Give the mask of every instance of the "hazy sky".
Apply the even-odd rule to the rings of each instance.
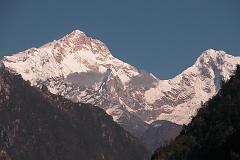
[[[0,0],[0,56],[11,54],[32,47],[38,47],[45,43],[61,37],[75,29],[79,29],[84,32],[89,36],[99,39],[106,43],[114,56],[135,66],[153,73],[161,79],[171,78],[194,63],[197,57],[206,49],[211,48],[223,50],[234,55],[240,55],[240,0]]]

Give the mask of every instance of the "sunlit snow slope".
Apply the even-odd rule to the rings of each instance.
[[[147,128],[147,124],[157,120],[167,120],[179,124],[187,124],[200,106],[201,103],[206,101],[214,95],[218,90],[222,79],[227,80],[232,73],[236,64],[240,64],[240,57],[235,57],[227,54],[223,51],[217,51],[210,49],[204,52],[193,65],[174,78],[169,80],[160,80],[150,73],[142,71],[112,56],[106,45],[101,41],[87,37],[83,32],[76,30],[60,39],[49,43],[39,48],[32,48],[22,52],[9,56],[5,56],[3,59],[5,66],[22,75],[23,78],[30,81],[32,85],[46,85],[51,92],[55,94],[59,94],[71,100],[89,103],[99,106],[112,116],[115,121],[131,132],[138,136]]]

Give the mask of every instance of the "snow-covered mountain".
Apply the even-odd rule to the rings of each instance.
[[[22,52],[9,56],[3,57],[3,63],[14,72],[20,73],[25,80],[29,80],[33,86],[46,85],[51,92],[55,94],[59,94],[71,100],[94,104],[102,108],[113,117],[113,119],[126,129],[138,136],[144,132],[147,128],[149,123],[159,120],[167,120],[179,124],[186,124],[190,122],[191,118],[196,112],[200,105],[216,94],[220,86],[221,80],[227,80],[235,68],[236,64],[240,64],[240,57],[235,57],[227,54],[223,51],[217,51],[210,49],[204,52],[193,65],[174,78],[169,80],[160,80],[150,73],[142,71],[114,57],[103,42],[87,37],[83,32],[76,30],[60,39],[49,43],[39,48],[32,48]]]

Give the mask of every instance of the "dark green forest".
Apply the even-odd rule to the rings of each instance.
[[[189,125],[183,127],[183,129],[178,137],[166,147],[161,147],[156,150],[152,156],[152,160],[219,160],[240,160],[240,66],[238,65],[234,74],[230,78],[227,82],[222,82],[222,86],[217,95],[201,106],[196,116],[194,117]]]

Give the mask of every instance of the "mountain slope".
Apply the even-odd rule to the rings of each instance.
[[[18,73],[20,73],[25,80],[29,80],[34,85],[45,84],[52,93],[56,94],[60,94],[67,98],[77,102],[77,101],[94,104],[99,106],[106,110],[109,114],[113,116],[114,120],[122,124],[127,126],[130,124],[128,120],[129,118],[133,119],[132,124],[136,126],[128,128],[131,132],[131,128],[136,128],[137,132],[144,129],[147,124],[139,118],[136,114],[129,111],[131,108],[126,105],[120,97],[125,97],[124,88],[124,83],[134,76],[139,74],[137,69],[119,60],[111,55],[107,47],[101,41],[87,37],[83,32],[76,30],[59,40],[47,44],[39,48],[32,48],[23,52],[16,54],[13,56],[6,56],[3,61],[6,67],[10,68]],[[104,87],[100,85],[105,84]]]
[[[182,129],[182,126],[165,120],[160,120],[156,121],[153,121],[155,122],[151,123],[147,130],[141,135],[140,140],[146,145],[149,150],[153,152],[154,151],[159,147],[162,146],[166,146],[178,136]]]
[[[0,70],[0,153],[0,159],[23,160],[68,160],[85,159],[94,160],[98,159],[117,160],[128,159],[126,160],[148,159],[148,153],[145,148],[136,138],[132,136],[112,120],[112,117],[107,114],[101,109],[90,104],[74,103],[60,96],[51,94],[45,86],[41,86],[41,91],[35,87],[31,87],[29,82],[25,82],[20,75],[15,75],[1,67]]]
[[[149,124],[157,120],[167,120],[179,124],[187,124],[195,114],[201,103],[206,101],[217,93],[221,79],[228,79],[236,64],[240,64],[240,57],[234,57],[229,55],[222,51],[216,51],[211,49],[204,52],[197,60],[194,65],[190,67],[174,78],[169,80],[160,80],[150,73],[141,71],[130,65],[112,56],[105,44],[98,40],[87,37],[83,32],[77,30],[56,41],[51,42],[39,48],[34,48],[9,56],[5,56],[3,59],[4,64],[13,71],[21,74],[25,80],[29,80],[32,85],[40,86],[45,84],[52,93],[61,95],[76,102],[82,102],[89,103],[102,107],[117,122],[126,129],[135,135],[139,137],[144,133],[149,126]]]
[[[219,89],[220,84],[222,80],[227,80],[233,72],[235,68],[236,64],[240,64],[240,57],[234,57],[229,55],[222,51],[217,51],[210,49],[202,54],[193,65],[174,78],[169,80],[161,81],[159,82],[157,87],[149,90],[144,93],[149,101],[150,99],[149,103],[153,103],[155,107],[156,105],[155,113],[159,113],[157,119],[162,119],[171,121],[180,124],[187,124],[191,121],[191,117],[195,115],[197,110],[200,106],[200,104],[206,102],[210,98],[216,94]]]
[[[227,83],[223,83],[221,89],[216,96],[203,105],[203,106],[198,112],[189,125],[185,127],[181,133],[176,139],[173,143],[166,147],[160,148],[156,151],[152,158],[154,160],[162,160],[160,159],[169,160],[210,160],[214,159],[221,160],[235,160],[240,159],[240,66],[238,66],[236,72],[230,79]]]

